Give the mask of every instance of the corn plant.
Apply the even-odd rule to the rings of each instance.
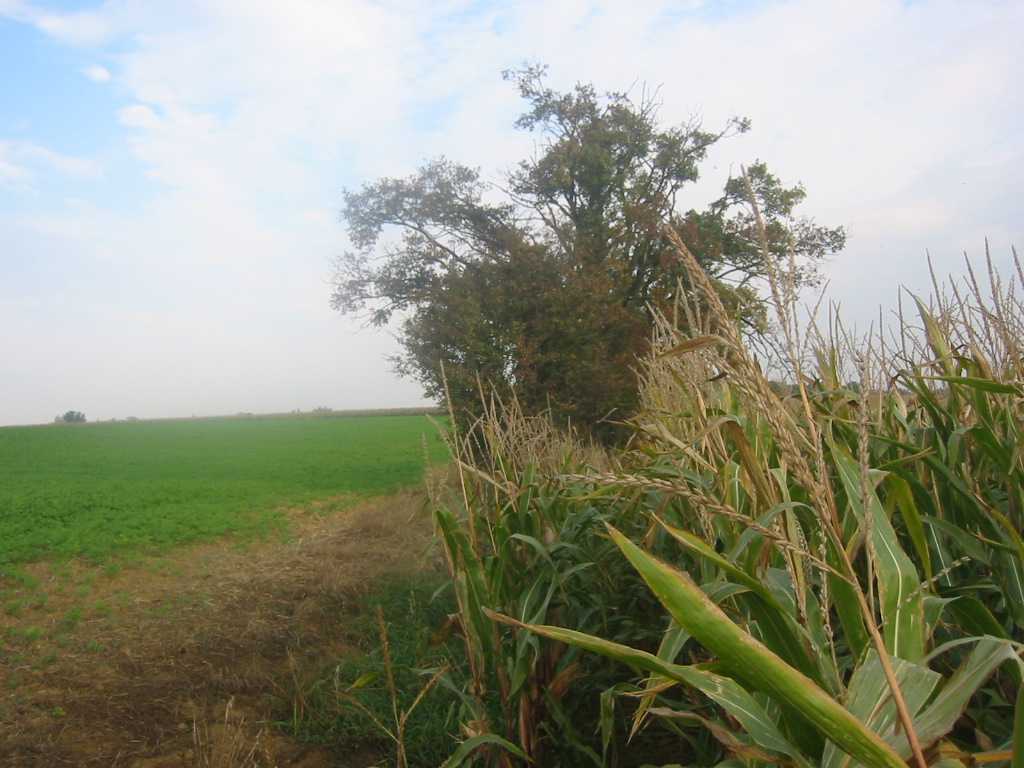
[[[949,328],[919,303],[923,344],[932,354],[891,374],[900,387],[890,392],[872,389],[868,353],[861,353],[862,380],[857,392],[839,386],[836,348],[814,349],[826,375],[809,382],[792,336],[786,342],[794,368],[795,395],[783,398],[762,373],[708,286],[711,333],[683,339],[666,323],[660,358],[652,362],[645,390],[646,412],[636,426],[646,441],[627,472],[573,476],[572,483],[590,482],[596,496],[618,495],[622,504],[645,514],[679,544],[675,558],[655,557],[634,539],[610,526],[611,538],[665,608],[674,623],[656,653],[567,627],[544,626],[490,613],[498,621],[611,658],[650,673],[640,686],[636,728],[655,718],[673,729],[710,731],[721,745],[719,756],[754,764],[924,766],[946,759],[1010,759],[1013,704],[969,740],[948,738],[979,691],[986,701],[1007,704],[1019,696],[1021,674],[1013,640],[1020,642],[1020,527],[1021,395],[1015,335],[974,328],[1012,364],[999,370],[983,356],[980,345],[952,347]],[[709,705],[695,711],[689,691],[701,691]],[[680,259],[693,261],[679,242]],[[1010,318],[1003,296],[1003,323]]]
[[[655,759],[664,763],[826,766],[966,765],[1012,759],[1024,765],[1019,645],[1024,639],[1024,543],[1022,338],[1021,271],[1007,287],[990,267],[986,292],[971,271],[968,287],[937,291],[931,303],[915,300],[916,322],[904,313],[896,340],[850,341],[835,322],[832,334],[798,331],[787,286],[771,281],[783,363],[759,364],[693,256],[677,241],[678,258],[689,267],[694,293],[678,307],[689,333],[664,317],[645,375],[630,450],[603,458],[512,410],[494,412],[478,426],[478,451],[460,449],[462,498],[436,512],[461,609],[451,625],[463,636],[472,660],[472,683],[462,690],[466,737],[495,733],[538,765],[636,762],[640,744],[659,743]],[[515,760],[510,750],[471,753],[465,757],[507,766]]]
[[[638,581],[627,578],[629,567],[606,534],[606,523],[613,523],[641,539],[652,529],[651,522],[614,500],[595,498],[588,485],[563,482],[564,475],[587,469],[607,471],[614,466],[613,456],[556,432],[545,419],[524,417],[514,403],[493,409],[468,438],[478,441],[472,449],[454,445],[453,453],[478,457],[475,463],[462,462],[460,497],[436,507],[437,530],[452,569],[459,611],[448,628],[466,641],[471,679],[458,693],[463,709],[463,734],[468,740],[490,733],[518,746],[523,756],[540,765],[573,763],[608,764],[613,744],[596,738],[591,722],[604,719],[602,692],[613,687],[622,679],[615,667],[562,642],[549,642],[534,634],[513,631],[494,622],[487,613],[494,608],[523,622],[554,622],[594,631],[605,631],[656,647],[664,627],[660,606]],[[485,750],[478,750],[473,759],[508,765],[513,753],[506,749]]]

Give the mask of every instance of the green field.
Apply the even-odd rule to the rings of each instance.
[[[422,481],[426,447],[433,461],[443,461],[446,454],[436,427],[423,415],[402,414],[327,418],[240,418],[0,428],[0,570],[38,559],[68,559],[80,556],[100,560],[119,553],[144,551],[229,534],[256,535],[285,525],[285,509],[327,499],[346,501],[390,492]]]

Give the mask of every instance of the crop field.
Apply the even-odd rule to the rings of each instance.
[[[9,572],[21,563],[82,557],[102,561],[118,554],[143,552],[228,534],[258,536],[285,525],[285,509],[319,502],[336,508],[361,498],[388,493],[422,481],[426,456],[438,463],[447,455],[436,426],[423,415],[393,415],[268,419],[252,418],[106,423],[0,428],[0,570]]]
[[[147,763],[223,766],[352,764],[301,742],[268,722],[286,723],[303,693],[298,682],[362,648],[358,626],[365,596],[382,591],[395,578],[415,580],[421,590],[437,581],[423,555],[433,530],[422,487],[426,459],[439,465],[448,459],[438,427],[422,414],[407,412],[383,415],[326,414],[148,422],[138,421],[0,428],[0,767],[86,765],[129,766]]]

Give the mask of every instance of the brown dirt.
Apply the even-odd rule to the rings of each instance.
[[[80,564],[60,567],[40,563],[25,569],[36,583],[0,582],[4,605],[0,623],[0,767],[110,766],[120,768],[239,768],[281,766],[304,768],[368,765],[379,755],[332,754],[292,739],[273,723],[302,702],[302,681],[352,651],[353,636],[345,622],[359,611],[360,597],[387,576],[413,573],[433,566],[421,557],[430,532],[417,495],[407,493],[326,515],[314,510],[291,510],[291,540],[204,544],[122,567],[119,571]]]

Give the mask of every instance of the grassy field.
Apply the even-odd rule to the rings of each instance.
[[[330,499],[336,508],[358,498],[383,494],[421,481],[426,450],[434,461],[443,460],[445,452],[435,426],[423,415],[400,414],[340,418],[214,419],[0,428],[0,570],[9,572],[19,564],[41,559],[63,560],[81,556],[101,561],[116,554],[141,552],[229,534],[256,535],[284,525],[284,509]]]

